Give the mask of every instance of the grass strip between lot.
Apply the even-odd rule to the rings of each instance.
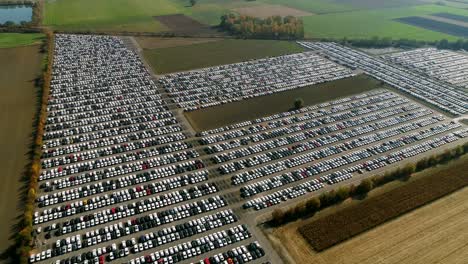
[[[468,162],[456,167],[446,167],[436,172],[428,172],[428,175],[415,181],[410,182],[386,193],[366,199],[360,203],[311,222],[299,228],[299,231],[316,251],[322,251],[336,244],[366,231],[376,226],[422,206],[468,185]]]
[[[294,42],[290,41],[258,40],[250,40],[229,39],[225,40],[210,42],[192,45],[166,48],[144,50],[144,55],[155,72],[159,74],[191,70],[213,66],[240,62],[254,59],[258,59],[273,56],[277,56],[294,53],[301,52],[305,50]]]

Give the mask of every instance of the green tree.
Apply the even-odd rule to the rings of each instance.
[[[274,222],[278,225],[283,223],[285,219],[285,213],[280,209],[275,209],[272,213],[272,217]]]
[[[442,41],[441,39],[437,45],[438,48],[441,49],[447,49],[449,47],[449,43],[447,39],[442,39]]]
[[[294,103],[294,107],[295,109],[299,109],[303,107],[304,106],[304,102],[302,98],[299,98],[295,99]]]
[[[429,162],[427,158],[422,158],[424,159],[419,160],[416,165],[416,171],[420,171],[429,167]]]
[[[331,191],[324,193],[323,193],[319,196],[321,207],[326,207],[335,203],[337,199],[336,195],[336,191],[335,190],[331,190]]]
[[[306,203],[307,210],[311,213],[314,213],[319,210],[321,205],[320,200],[316,197],[312,197],[314,198],[309,199]]]
[[[373,184],[371,180],[369,179],[363,179],[360,184],[356,187],[356,194],[361,195],[367,194],[373,188]]]
[[[297,204],[294,209],[294,213],[295,217],[301,216],[306,214],[307,210],[307,207],[305,202],[301,202]]]
[[[343,187],[339,187],[336,193],[336,196],[338,201],[342,201],[348,198],[349,198],[350,192],[350,188],[347,186],[341,186]]]
[[[190,0],[191,7],[192,5],[193,7],[196,3],[196,0]]]
[[[12,27],[16,25],[13,21],[6,21],[4,24],[5,27]]]

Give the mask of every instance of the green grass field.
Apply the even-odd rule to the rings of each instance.
[[[459,9],[455,8],[435,5],[422,5],[409,7],[380,9],[348,12],[337,14],[326,14],[322,15],[305,17],[303,18],[307,37],[312,38],[341,38],[345,37],[352,38],[369,38],[374,36],[383,37],[390,37],[396,39],[402,38],[422,40],[437,40],[441,39],[456,40],[458,37],[432,31],[394,21],[393,19],[402,17],[428,15],[433,13],[444,12],[463,15],[468,15],[468,10]]]
[[[296,98],[302,98],[304,101],[304,105],[312,105],[363,92],[378,88],[385,87],[377,80],[365,75],[359,75],[353,77],[319,84],[306,87],[254,98],[231,103],[207,108],[184,113],[195,131],[202,131],[224,126],[275,114],[281,112],[287,111],[291,109]]]
[[[44,24],[60,30],[103,31],[155,32],[164,31],[168,29],[153,18],[156,16],[174,14],[184,14],[192,17],[205,24],[214,25],[218,24],[221,15],[230,9],[242,6],[256,5],[258,3],[236,0],[232,1],[228,0],[198,0],[196,5],[193,7],[188,6],[188,0],[83,0],[78,1],[74,0],[56,0],[46,2]]]
[[[245,7],[266,4],[283,5],[317,14],[303,17],[305,27],[306,37],[313,38],[370,38],[376,36],[380,37],[403,38],[422,40],[456,39],[456,37],[420,28],[395,21],[393,19],[402,17],[426,15],[433,13],[443,12],[468,15],[468,9],[444,6],[444,2],[433,0],[292,0],[259,0],[255,1],[235,0],[198,0],[194,7],[188,6],[189,0],[79,0],[55,0],[46,2],[44,24],[60,30],[99,31],[160,32],[169,30],[167,27],[155,20],[154,16],[174,14],[185,14],[207,25],[217,25],[222,14],[239,7]]]
[[[298,9],[318,14],[325,13],[331,13],[349,11],[359,9],[352,5],[344,3],[337,3],[336,1],[328,0],[313,0],[315,1],[307,0],[260,0],[265,3],[272,4],[284,5],[289,7]]]
[[[263,40],[240,40],[230,39],[198,44],[174,47],[167,48],[151,49],[144,50],[144,56],[151,65],[154,71],[159,74],[188,70],[207,67],[217,65],[233,63],[254,59],[263,58],[269,56],[276,56],[304,51],[305,50],[294,42]]]
[[[58,0],[56,1],[47,1],[45,11],[44,24],[62,30],[128,31],[160,31],[165,29],[164,26],[157,22],[152,16],[177,13],[180,13],[180,6],[167,0],[101,0],[97,1],[91,0],[82,0],[78,1],[72,0]]]
[[[14,33],[0,33],[0,48],[8,48],[22,46],[26,46],[41,43],[44,39],[45,36],[43,34],[35,33],[30,34]]]
[[[337,13],[360,10],[379,9],[384,8],[397,7],[401,7],[424,4],[425,2],[418,0],[312,0],[260,0],[263,2],[268,3],[279,4],[287,6],[294,8],[308,11],[316,14]]]

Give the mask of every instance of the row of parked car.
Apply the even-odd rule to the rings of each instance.
[[[314,119],[307,117],[295,117],[301,120],[305,120],[298,123],[289,122],[282,120],[274,125],[274,130],[262,133],[262,138],[254,136],[242,138],[241,140],[237,139],[237,141],[247,142],[251,143],[248,147],[238,148],[232,151],[217,154],[211,159],[216,163],[221,163],[236,159],[242,158],[250,155],[297,142],[300,142],[308,138],[312,138],[346,128],[358,125],[362,119],[361,115],[367,114],[369,108],[374,109],[374,111],[390,108],[400,105],[407,101],[394,100],[376,104],[371,107],[362,108],[356,108],[352,111],[344,112],[339,115],[334,115],[329,119],[321,119],[323,118]],[[323,126],[339,119],[342,118],[339,123]],[[305,131],[303,130],[317,127],[322,125],[323,127]],[[407,106],[406,111],[412,110]],[[370,118],[369,115],[364,118]],[[255,139],[251,141],[252,137]],[[367,122],[369,120],[363,120]],[[264,140],[268,141],[260,142]],[[273,138],[272,140],[267,140]]]
[[[98,131],[110,128],[116,128],[121,129],[125,126],[129,128],[133,131],[142,130],[137,125],[141,123],[146,123],[147,127],[151,128],[163,126],[175,121],[171,112],[160,106],[155,106],[142,109],[135,109],[124,111],[117,109],[118,113],[109,115],[101,115],[93,117],[83,117],[82,119],[69,121],[58,120],[54,119],[48,127],[46,125],[46,131],[44,134],[44,139],[52,139],[75,135],[86,134],[94,131]],[[95,116],[100,112],[93,112]]]
[[[255,124],[268,122],[277,119],[282,119],[289,116],[293,116],[297,114],[307,112],[316,111],[316,114],[322,115],[320,110],[329,108],[330,113],[334,113],[339,111],[343,108],[345,109],[349,108],[349,103],[355,106],[359,106],[367,103],[366,99],[371,101],[376,99],[379,100],[380,96],[387,96],[392,98],[398,96],[386,90],[378,89],[355,95],[321,103],[316,105],[306,106],[299,109],[293,110],[286,112],[281,112],[273,115],[262,117],[252,120],[245,121],[238,123],[233,124],[204,131],[198,133],[198,136],[203,137],[214,134],[230,130],[235,130],[244,127],[250,126]]]
[[[299,166],[343,152],[348,151],[388,138],[404,133],[421,128],[421,123],[415,122],[416,123],[406,124],[392,128],[388,130],[366,135],[355,139],[316,151],[309,152],[291,159],[282,161],[276,164],[270,164],[265,168],[260,168],[245,172],[247,174],[233,177],[233,184],[237,184],[263,177],[291,168]],[[338,159],[334,159],[335,164],[331,166],[327,164],[318,163],[314,166],[310,167],[310,173],[305,173],[300,170],[280,175],[260,181],[241,187],[241,196],[247,197],[300,180],[307,177],[313,176],[338,166],[344,166],[368,157],[382,153],[396,147],[400,147],[405,144],[414,142],[407,139],[413,136],[404,137],[405,142],[396,140],[385,142],[380,145],[374,145],[367,149],[353,152],[343,155]],[[455,128],[459,126],[453,125],[449,129]],[[269,171],[272,167],[277,169],[273,171]],[[435,124],[435,119],[430,118]]]
[[[260,258],[265,255],[265,250],[263,249],[258,241],[255,241],[247,245],[239,246],[227,251],[204,259],[196,263],[191,264],[241,264],[256,260]]]
[[[107,261],[111,261],[115,259],[133,254],[176,241],[202,233],[207,231],[234,223],[238,221],[237,216],[230,210],[224,210],[219,212],[212,214],[183,223],[164,228],[141,235],[137,238],[134,237],[130,239],[123,240],[119,243],[114,243],[106,247],[91,250],[78,255],[73,256],[70,258],[82,259],[87,259],[87,256],[92,256],[93,259],[107,254]],[[86,232],[82,239],[80,235],[73,236],[69,239],[57,240],[55,247],[57,249],[72,242],[79,241],[81,249],[81,240],[84,240],[83,247],[88,247],[116,239],[125,235],[143,232],[146,228],[139,229],[137,224],[151,223],[151,219],[148,217],[147,221],[134,220],[134,224],[128,223],[127,228],[120,224],[113,228],[106,227]],[[123,230],[124,228],[133,230],[129,233],[120,233],[119,230]],[[149,228],[156,228],[156,224]]]
[[[162,76],[158,81],[168,93],[172,100],[179,107],[189,111],[220,104],[297,88],[313,84],[344,78],[354,75],[351,71],[327,60],[311,52],[294,54],[214,67],[193,71],[170,74]]]
[[[155,156],[177,152],[180,152],[192,147],[191,144],[184,142],[178,142],[167,145],[154,147],[150,147],[143,142],[132,142],[130,143],[109,147],[97,150],[87,151],[75,154],[71,154],[54,158],[42,159],[42,169],[46,169],[56,167],[77,163],[81,163],[87,160],[101,160],[99,159],[107,160],[103,157],[115,156],[113,157],[124,159],[127,161],[138,160]]]
[[[87,204],[92,203],[99,197],[106,199],[115,199],[119,202],[133,199],[174,189],[205,181],[208,179],[208,171],[205,170],[201,171],[196,171],[192,173],[164,179],[143,185],[137,185],[139,184],[153,180],[153,177],[138,178],[126,176],[115,180],[111,180],[76,188],[69,189],[54,193],[42,195],[35,199],[39,207],[43,207],[74,200],[96,195],[100,193],[108,192],[126,187],[133,186],[129,188],[105,194],[101,196],[96,196],[91,199],[86,199],[81,202]]]
[[[112,205],[116,206],[93,213],[95,216],[99,215],[108,216],[100,220],[106,222],[120,218],[122,214],[129,216],[151,210],[193,199],[217,192],[216,186],[212,183],[205,183],[199,186],[194,186],[176,191],[155,196],[149,198],[126,204],[121,204],[127,199],[121,199],[116,205],[115,203],[115,199],[106,199],[94,198],[95,202],[88,204],[80,201],[53,208],[43,210],[42,213],[36,211],[33,218],[34,223],[41,223],[50,221],[65,217],[81,214],[103,207],[108,207]]]
[[[399,89],[438,107],[443,110],[456,115],[461,115],[467,113],[468,109],[468,95],[466,91],[452,87],[446,84],[433,80],[413,71],[392,64],[386,61],[359,51],[331,42],[298,42],[302,45],[307,48],[323,51],[326,55],[338,63],[348,66],[354,69],[358,68],[365,71],[366,73]]]
[[[133,259],[128,263],[137,263],[141,264],[148,263],[157,263],[168,264],[180,262],[193,257],[198,256],[217,249],[222,248],[234,243],[248,239],[252,236],[246,225],[239,225],[228,229],[209,234],[191,241],[182,243],[177,246],[173,246],[169,248],[159,250],[153,253],[137,258]]]
[[[385,112],[389,115],[394,114],[389,112],[398,110],[391,109],[394,107],[403,105],[404,109],[404,111],[409,111],[414,109],[418,106],[412,105],[404,105],[409,101],[393,99],[389,101],[377,103],[373,105],[346,111],[329,116],[325,118],[313,118],[309,116],[297,116],[298,122],[292,122],[280,120],[278,123],[270,124],[261,126],[263,132],[251,135],[252,134],[245,133],[237,135],[238,139],[242,144],[240,145],[254,144],[279,137],[295,134],[301,131],[318,127],[328,124],[335,123],[321,128],[313,129],[314,134],[322,135],[351,126],[360,125],[356,122],[370,122],[372,118],[375,118],[375,115],[369,114],[380,110],[390,108],[390,111]],[[232,152],[217,154],[213,160],[218,163],[234,159],[242,156],[243,153],[236,151],[232,151]],[[214,135],[219,140],[223,140],[229,132],[222,132],[224,134]],[[366,116],[363,119],[356,118],[360,116]]]
[[[98,122],[112,121],[121,113],[139,111],[147,109],[151,109],[154,113],[147,113],[157,117],[169,117],[171,112],[164,112],[169,109],[163,103],[161,99],[139,102],[141,100],[129,99],[120,105],[119,102],[113,102],[108,105],[102,104],[87,108],[84,106],[76,108],[71,108],[63,110],[49,110],[47,122],[50,125],[46,126],[46,131],[51,131],[69,128],[76,127],[81,123],[76,123],[83,119],[95,118],[96,119],[104,118],[104,120]],[[158,96],[156,92],[153,95]]]
[[[437,126],[430,129],[417,132],[401,138],[390,140],[376,145],[372,145],[366,149],[346,154],[335,160],[333,166],[326,166],[322,169],[319,163],[314,166],[310,167],[310,173],[301,172],[300,170],[273,177],[244,186],[240,189],[242,197],[249,197],[268,190],[278,188],[284,185],[301,180],[305,178],[319,174],[324,170],[328,170],[337,166],[344,166],[372,156],[384,153],[393,149],[399,148],[423,139],[432,136],[460,127],[460,125],[455,123],[449,123]],[[408,124],[392,129],[392,131],[381,131],[377,134],[373,134],[358,138],[344,144],[348,146],[353,145],[356,147],[360,147],[380,141],[384,139],[388,138],[417,129],[421,128],[420,124],[416,123]],[[340,144],[323,157],[354,149],[349,147],[344,147]],[[312,162],[322,158],[322,156],[312,153],[304,155],[311,158],[303,160],[300,165]],[[423,135],[426,137],[417,137]],[[289,169],[294,166],[288,166]]]
[[[97,153],[101,155],[103,153],[107,156],[112,154],[106,154],[112,151],[112,149],[117,148],[117,151],[122,149],[126,151],[141,149],[148,147],[156,146],[159,148],[164,148],[163,144],[173,144],[182,143],[179,141],[186,139],[186,137],[181,131],[166,135],[161,135],[155,138],[138,138],[140,137],[125,138],[119,137],[118,139],[108,138],[75,144],[62,146],[55,148],[43,148],[42,159],[54,157],[62,158],[66,156],[76,157],[77,161],[81,161],[81,155],[86,155],[82,153]]]
[[[145,150],[146,152],[142,151],[137,153],[124,153],[120,155],[114,155],[109,157],[87,161],[82,162],[69,165],[59,166],[53,169],[43,169],[41,175],[45,178],[53,178],[53,176],[60,172],[62,176],[67,176],[92,170],[99,174],[104,170],[102,169],[121,164],[133,165],[131,164],[141,165],[142,169],[157,167],[174,163],[176,163],[190,159],[199,157],[199,153],[191,149],[179,152],[161,155],[156,151]]]
[[[160,94],[151,76],[135,53],[126,46],[121,38],[108,36],[66,35],[58,34],[55,39],[55,56],[41,162],[42,168],[39,179],[39,189],[36,201],[38,207],[33,216],[35,239],[38,243],[30,258],[30,262],[49,261],[56,263],[102,263],[122,258],[169,243],[173,244],[182,239],[230,226],[239,219],[231,210],[224,210],[228,202],[222,197],[217,195],[218,189],[216,185],[208,182],[208,172],[198,153],[187,140],[183,129]],[[173,258],[186,257],[189,252],[182,251]],[[184,246],[182,242],[175,249]]]
[[[446,50],[441,50],[434,48],[424,48],[401,52],[382,56],[383,58],[412,70],[416,70],[433,78],[461,87],[468,87],[468,56],[464,53],[457,52]]]
[[[319,180],[315,179],[310,180],[295,186],[279,190],[270,194],[251,199],[244,203],[243,208],[252,208],[255,210],[261,210],[287,201],[304,195],[322,188],[324,183],[333,184],[352,178],[352,174],[358,172],[362,172],[363,170],[370,171],[382,168],[390,164],[401,161],[419,154],[432,150],[441,146],[461,139],[466,137],[468,129],[464,128],[446,134],[442,136],[425,141],[379,157],[374,159],[363,162],[356,165],[349,166],[346,168],[320,177]],[[331,170],[342,166],[335,166],[342,157],[338,157],[331,160],[329,164]],[[306,170],[308,171],[323,164],[318,163],[301,169],[302,171]],[[355,154],[361,155],[363,151],[359,151]],[[394,148],[404,146],[399,145]],[[351,157],[348,153],[347,158]]]
[[[162,225],[208,212],[215,211],[226,206],[226,202],[221,196],[216,196],[190,203],[186,203],[173,208],[160,211],[122,221],[102,227],[98,230],[94,231],[95,236],[91,236],[93,231],[89,231],[83,235],[75,235],[62,239],[57,240],[52,249],[47,249],[31,256],[30,261],[38,261],[65,254],[91,246],[96,247],[98,244],[113,240],[123,236],[132,234],[157,227]],[[53,231],[60,232],[61,227],[67,229],[70,227],[73,232],[81,230],[95,226],[94,221],[95,217],[90,215],[68,220],[64,223],[48,225],[44,230],[48,232]],[[79,259],[86,259],[91,260],[99,258],[91,253],[85,251]],[[64,262],[69,261],[73,258],[78,258],[78,255],[61,260]],[[116,255],[120,257],[124,256],[125,251],[119,251]],[[105,223],[103,218],[101,224]],[[51,251],[51,254],[46,253]],[[106,254],[106,251],[101,254]]]
[[[340,141],[379,129],[387,127],[426,115],[432,113],[428,109],[421,109],[418,111],[414,111],[404,115],[386,119],[384,124],[380,125],[379,121],[372,125],[371,121],[379,120],[385,118],[388,112],[383,114],[377,113],[361,118],[356,118],[349,120],[350,122],[344,122],[337,125],[326,126],[319,129],[314,129],[289,136],[288,138],[294,138],[294,140],[288,140],[287,143],[292,144],[296,142],[302,142],[265,153],[255,155],[255,156],[225,164],[220,167],[220,171],[225,174],[235,172],[241,169],[260,165],[275,160],[290,156],[316,148]],[[407,107],[398,108],[396,107],[389,112],[393,114],[403,113],[407,113]],[[346,130],[342,130],[348,127],[355,126],[359,124],[366,124]],[[336,133],[341,130],[343,132]],[[315,138],[312,140],[309,138]],[[335,134],[330,134],[334,132]],[[317,136],[322,135],[322,137]]]
[[[356,136],[375,131],[379,129],[392,126],[398,123],[401,123],[431,114],[431,111],[426,109],[421,109],[416,111],[406,114],[389,118],[384,114],[385,117],[381,117],[381,113],[372,114],[372,121],[379,120],[385,118],[384,120],[374,123],[369,123],[361,127],[357,127],[346,131],[337,133],[332,135],[328,135],[291,146],[292,147],[297,146],[297,147],[288,151],[286,157],[301,153],[311,153],[307,155],[311,157],[323,158],[343,151],[349,149],[353,149],[361,146],[354,144],[349,144],[353,142],[348,140],[348,143],[341,143],[338,148],[334,147],[329,147],[316,151],[312,151],[313,149],[321,147]],[[276,166],[287,167],[292,167],[302,165],[305,156],[301,155],[296,158],[275,163]],[[245,171],[232,178],[233,183],[236,184],[242,183],[242,177],[250,175]],[[392,114],[397,114],[405,111],[398,111]],[[238,171],[235,168],[233,170]]]
[[[192,171],[199,170],[205,167],[204,163],[200,160],[190,160],[179,163],[175,165],[171,165],[154,169],[148,166],[143,170],[143,164],[133,164],[132,168],[127,165],[123,165],[104,169],[97,173],[93,171],[77,175],[68,176],[67,178],[62,178],[56,179],[51,182],[48,181],[41,185],[43,188],[54,187],[58,189],[69,188],[69,187],[83,185],[90,182],[101,181],[114,178],[121,175],[127,175],[125,177],[132,179],[150,177],[154,179],[159,178],[160,179]],[[141,172],[134,174],[130,174],[130,173],[139,171]],[[140,171],[145,170],[144,172]]]
[[[309,120],[323,120],[323,122],[330,120],[332,115],[348,110],[346,113],[352,115],[357,115],[352,109],[360,109],[361,112],[368,113],[376,110],[375,103],[390,103],[385,101],[398,97],[392,93],[379,95],[369,97],[371,98],[360,99],[356,102],[346,103],[344,107],[336,108],[338,107],[317,109],[316,106],[308,107],[300,111],[284,112],[288,114],[279,114],[265,118],[260,119],[259,121],[252,124],[247,124],[243,127],[235,127],[229,130],[229,127],[201,133],[202,137],[199,142],[205,145],[223,142],[231,142],[241,137],[251,136],[253,138],[248,138],[240,143],[246,144],[250,142],[258,142],[259,133],[269,129],[277,129],[288,124],[299,123]],[[397,104],[409,102],[407,99],[399,98],[390,102]],[[223,151],[230,149],[219,145],[218,150],[208,151],[213,153]],[[271,136],[265,135],[266,138]],[[224,145],[229,147],[231,145]]]

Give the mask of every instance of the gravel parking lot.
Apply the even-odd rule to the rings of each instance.
[[[136,53],[120,38],[107,36],[57,35],[55,46],[55,62],[43,150],[41,173],[34,217],[35,245],[30,261],[47,263],[282,263],[256,225],[268,218],[274,207],[291,205],[307,195],[314,195],[343,184],[349,184],[389,168],[467,141],[468,130],[466,126],[397,93],[381,89],[207,131],[194,135],[179,111],[189,106],[181,104],[175,110],[173,100],[186,92],[166,87],[169,96],[160,92],[162,83],[173,83],[166,78],[155,80]],[[191,72],[183,76],[195,84],[207,76],[206,72]],[[305,53],[298,58],[333,65],[327,59]],[[282,68],[283,58],[271,58],[263,64],[275,61],[275,67]],[[250,61],[248,67],[267,67]],[[288,83],[288,79],[278,78],[278,83]],[[341,66],[335,66],[344,72],[352,72]],[[234,84],[230,89],[244,89]]]

